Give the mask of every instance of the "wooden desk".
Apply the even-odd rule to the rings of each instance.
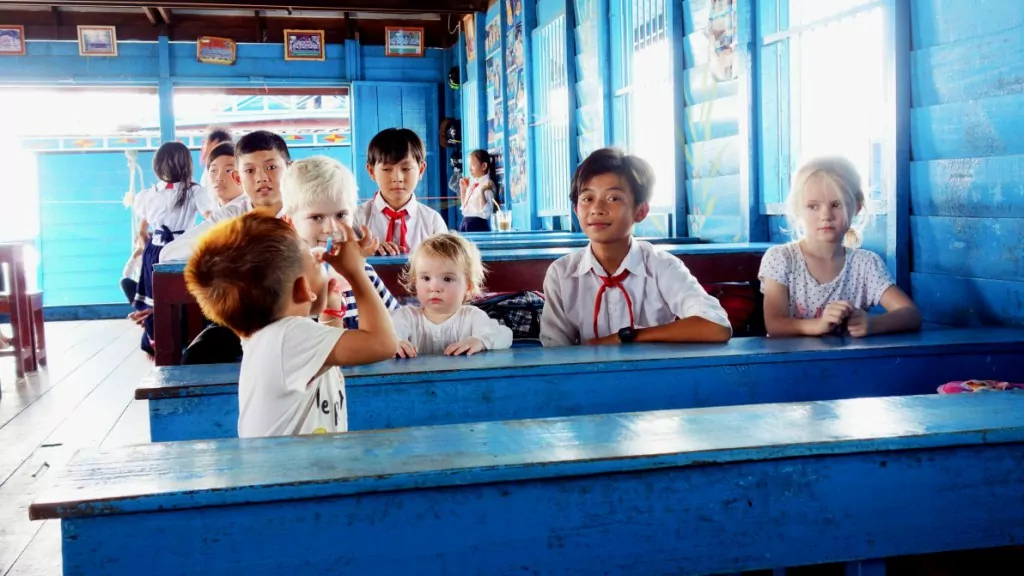
[[[202,314],[185,287],[183,276],[184,262],[170,262],[154,265],[154,327],[157,346],[155,361],[156,366],[176,365],[180,363],[184,343],[191,341],[202,328]],[[756,279],[761,257],[771,244],[763,243],[746,244],[705,244],[658,246],[680,258],[701,283],[748,282]],[[568,248],[544,248],[540,249],[496,249],[483,252],[483,260],[488,269],[487,288],[494,292],[533,290],[542,290],[545,271],[553,261],[575,250]],[[369,260],[387,287],[397,296],[405,295],[398,278],[407,260],[406,256],[374,257]]]
[[[725,344],[539,348],[488,352],[470,357],[423,357],[410,360],[393,360],[345,370],[349,429],[361,430],[649,410],[930,393],[947,381],[974,378],[993,378],[1024,382],[1024,330],[984,328],[889,335],[857,340],[849,338],[804,338],[794,339],[736,338]],[[237,437],[239,364],[160,367],[136,390],[136,398],[149,401],[151,438],[157,442]]]
[[[146,575],[239,573],[251,576],[309,573],[374,574],[710,574],[1024,544],[1024,394],[999,393],[864,399],[635,413],[403,429],[324,436],[154,444],[78,452],[53,489],[37,498],[28,511],[32,519],[60,519],[65,575]]]

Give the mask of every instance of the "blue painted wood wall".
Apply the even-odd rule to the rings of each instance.
[[[1024,324],[1024,6],[1017,0],[913,0],[911,7],[912,28],[911,203],[911,285],[926,321],[951,324]]]
[[[446,80],[450,55],[439,49],[427,49],[424,58],[387,58],[381,46],[361,46],[356,42],[327,46],[324,62],[285,62],[281,44],[239,44],[237,64],[229,67],[197,63],[194,42],[168,43],[168,66],[162,76],[159,44],[142,42],[120,43],[118,58],[85,58],[78,55],[77,42],[28,42],[26,57],[6,57],[0,70],[0,85],[157,86],[164,80],[181,87],[210,86],[338,86],[352,82],[365,82],[365,86],[390,83],[407,98],[399,107],[385,107],[383,116],[363,117],[357,97],[353,102],[353,129],[357,131],[415,117],[410,126],[422,134],[432,163],[422,192],[437,198],[448,175],[438,157],[438,125],[443,107],[437,88]],[[126,156],[117,152],[88,152],[84,153],[45,153],[38,156],[40,211],[40,279],[46,306],[73,306],[123,302],[118,284],[131,248],[131,212],[120,203],[129,183]],[[363,137],[362,163],[353,157],[354,147],[293,148],[293,160],[320,153],[333,156],[365,176],[365,148],[368,138]],[[145,185],[153,185],[152,151],[140,151],[139,158]],[[370,195],[376,188],[360,177],[362,195]],[[395,119],[393,112],[401,112],[402,119]],[[195,153],[196,173],[201,173]]]

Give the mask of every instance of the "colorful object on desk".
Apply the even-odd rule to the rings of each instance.
[[[1024,384],[1019,384],[989,380],[970,380],[949,382],[938,387],[938,394],[952,394],[978,392],[996,391],[1020,389],[1024,389]]]

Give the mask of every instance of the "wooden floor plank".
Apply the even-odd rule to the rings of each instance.
[[[69,408],[65,402],[54,402],[48,395],[23,412],[8,428],[33,423],[50,425],[50,431],[40,438],[38,434],[24,442],[37,446],[4,484],[0,485],[0,573],[56,576],[60,574],[60,551],[59,528],[28,520],[27,508],[38,492],[48,487],[79,448],[99,446],[111,433],[131,404],[135,387],[153,365],[138,348],[134,332],[125,332],[123,336],[107,344],[88,362],[70,376],[75,384],[63,388],[51,398],[78,396],[78,402]],[[148,431],[131,431],[132,420],[124,420],[123,438],[137,438]]]
[[[139,354],[137,332],[126,331],[114,341],[106,343],[101,350],[66,376],[57,390],[52,393],[43,395],[21,411],[0,429],[0,445],[5,448],[0,454],[0,487],[4,484],[13,472],[52,433],[99,384],[109,374],[131,354]]]
[[[141,332],[139,328],[127,320],[93,321],[90,326],[77,331],[78,336],[62,353],[52,353],[48,351],[48,367],[18,382],[14,377],[14,368],[13,359],[7,359],[8,370],[0,372],[3,383],[3,391],[0,400],[0,428],[2,428],[35,401],[56,388],[71,374],[83,364],[97,354],[109,343],[129,333],[134,333],[137,340]]]

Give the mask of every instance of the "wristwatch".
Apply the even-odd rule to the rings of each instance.
[[[633,343],[636,339],[638,330],[632,327],[626,327],[619,330],[617,334],[620,342],[625,343]]]

